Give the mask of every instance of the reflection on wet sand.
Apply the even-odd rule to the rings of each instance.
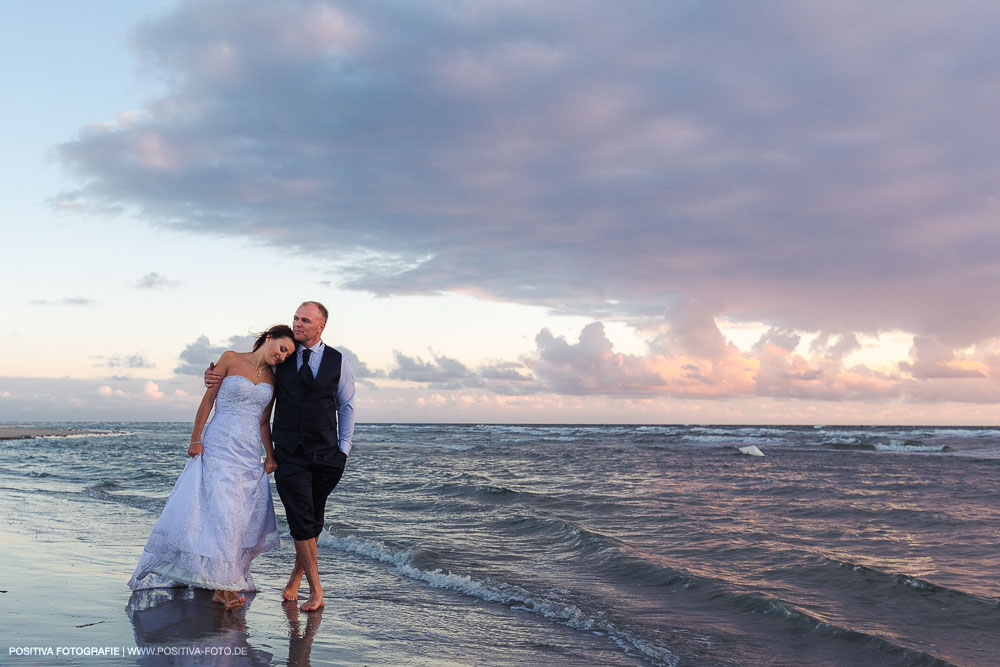
[[[136,664],[158,665],[167,662],[174,665],[271,665],[272,654],[250,646],[247,640],[245,617],[253,599],[253,594],[246,594],[246,605],[235,610],[226,610],[223,606],[212,602],[212,591],[190,588],[143,589],[132,594],[126,607],[126,612],[133,626],[136,645],[143,654]]]
[[[289,623],[289,653],[287,665],[292,666],[298,666],[309,667],[313,640],[321,624],[323,609],[309,612],[301,612],[296,601],[284,601],[282,605]],[[304,614],[306,618],[305,627],[302,627],[301,618]]]

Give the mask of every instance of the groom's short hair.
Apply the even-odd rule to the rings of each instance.
[[[326,307],[321,303],[317,301],[304,301],[299,307],[310,305],[315,307],[319,310],[323,317],[324,321],[328,321],[328,311]]]

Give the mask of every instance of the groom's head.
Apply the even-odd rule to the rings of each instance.
[[[328,311],[322,304],[316,301],[306,301],[301,304],[294,314],[292,327],[295,341],[306,347],[310,347],[316,344],[320,339],[327,322]]]

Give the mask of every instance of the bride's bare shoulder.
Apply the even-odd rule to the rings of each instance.
[[[216,369],[220,371],[227,371],[235,365],[241,357],[241,353],[230,350],[227,351],[223,352],[216,364]]]

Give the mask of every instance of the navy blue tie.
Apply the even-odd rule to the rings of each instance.
[[[303,361],[298,373],[301,383],[308,386],[312,384],[314,380],[314,376],[311,368],[309,364],[309,360],[313,350],[307,349],[303,349]]]

